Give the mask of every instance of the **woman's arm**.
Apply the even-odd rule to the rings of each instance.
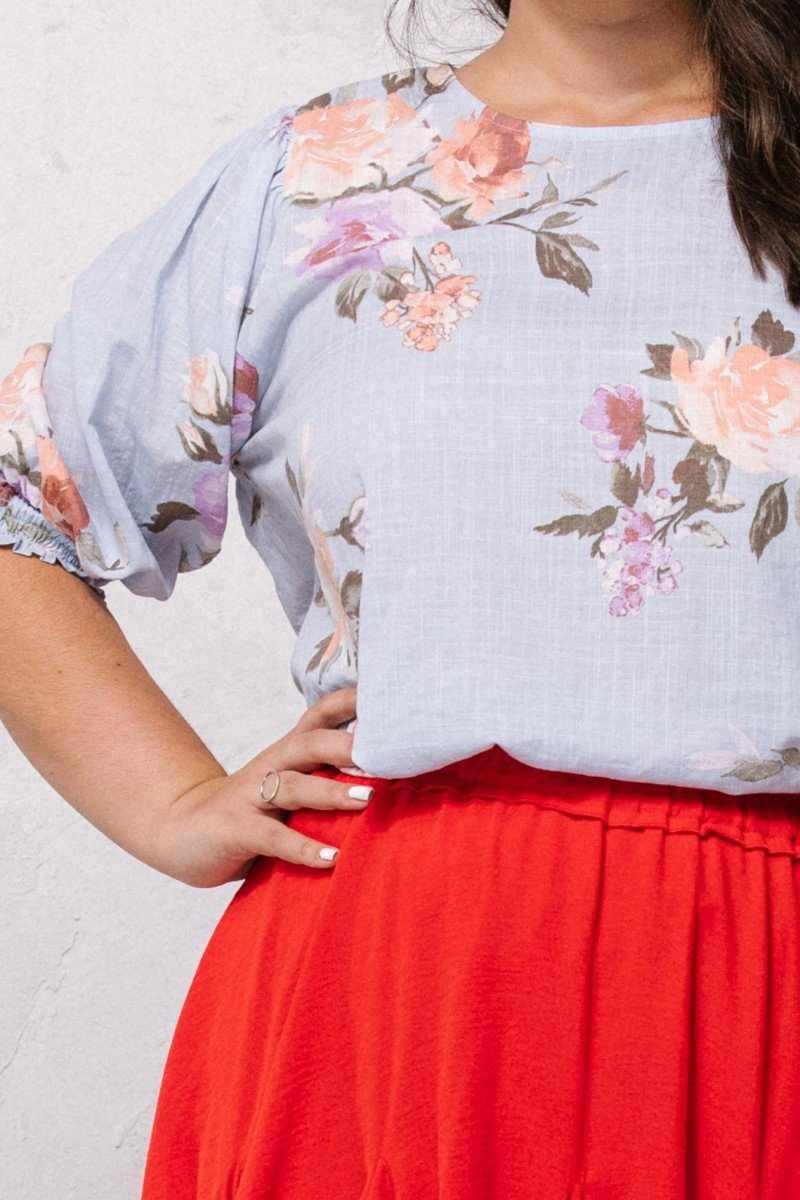
[[[0,719],[29,761],[62,797],[108,837],[142,861],[160,869],[158,831],[167,809],[178,797],[205,781],[225,776],[226,772],[148,673],[99,595],[76,575],[32,556],[19,555],[6,546],[0,546]]]
[[[229,775],[147,672],[104,603],[85,581],[57,565],[0,545],[0,719],[32,765],[68,803],[119,846],[147,864],[190,885],[210,886],[244,877],[255,855],[269,855],[317,867],[330,867],[332,860],[318,856],[324,845],[290,828],[276,812],[266,812],[254,802],[262,775],[272,764],[284,774],[280,797],[286,807],[361,808],[364,787],[304,774],[320,764],[351,765],[352,734],[334,727],[355,715],[355,688],[340,689],[310,707],[290,732]]]

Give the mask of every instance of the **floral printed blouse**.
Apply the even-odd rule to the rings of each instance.
[[[579,127],[527,122],[488,108],[442,63],[361,80],[271,112],[216,151],[174,196],[81,271],[51,341],[31,344],[0,386],[0,542],[72,572],[101,594],[116,579],[137,595],[168,599],[180,574],[207,565],[221,549],[230,473],[245,533],[267,568],[296,637],[289,670],[309,704],[325,691],[358,683],[353,760],[370,776],[408,777],[497,745],[536,767],[736,791],[800,792],[800,609],[800,311],[790,306],[776,271],[755,276],[732,223],[710,117],[648,125]]]

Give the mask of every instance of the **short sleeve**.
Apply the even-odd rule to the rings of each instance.
[[[290,116],[288,108],[280,108],[218,148],[174,195],[136,226],[118,236],[74,279],[68,311],[57,320],[50,340],[32,343],[0,385],[0,544],[66,567],[103,594],[106,583],[118,578],[134,593],[165,600],[172,593],[178,573],[203,567],[218,554],[227,518],[230,460],[249,438],[259,398],[259,369],[238,352],[249,299],[268,258],[274,232]]]

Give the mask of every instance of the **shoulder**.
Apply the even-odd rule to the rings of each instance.
[[[454,78],[450,64],[442,63],[426,66],[408,67],[335,83],[319,94],[281,106],[280,114],[291,113],[292,123],[304,128],[312,123],[312,113],[321,118],[326,112],[335,112],[338,117],[371,111],[377,115],[382,110],[399,115],[407,108],[415,108],[438,94],[446,91]]]
[[[444,63],[440,66],[414,67],[337,82],[319,94],[290,101],[271,111],[251,132],[257,139],[275,141],[281,146],[277,167],[283,193],[295,201],[313,203],[330,199],[351,188],[378,184],[377,172],[407,165],[435,139],[435,97],[446,90],[453,71]]]

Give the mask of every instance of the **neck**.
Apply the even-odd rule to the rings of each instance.
[[[458,71],[464,85],[496,110],[530,120],[596,124],[678,120],[707,115],[713,108],[711,79],[707,65],[694,48],[691,0],[565,0],[514,0],[506,28],[496,43]]]

